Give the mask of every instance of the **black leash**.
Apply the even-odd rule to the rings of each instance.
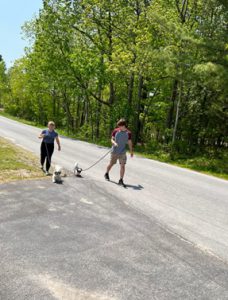
[[[82,171],[86,171],[92,168],[105,158],[112,150],[111,148],[110,150],[97,161],[89,167],[85,169],[82,169]]]
[[[47,156],[48,161],[51,167],[51,162],[48,149],[46,142],[43,141],[45,145]]]
[[[112,148],[100,158],[99,159],[99,160],[92,164],[92,165],[85,169],[83,169],[78,166],[75,167],[74,172],[75,176],[80,177],[81,177],[81,172],[90,170],[92,168],[105,158],[112,150]]]

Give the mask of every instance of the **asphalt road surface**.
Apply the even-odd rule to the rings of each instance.
[[[133,299],[228,299],[228,186],[227,181],[139,157],[128,158],[127,172],[125,180],[128,186],[125,190],[114,183],[118,180],[118,165],[111,173],[112,182],[105,182],[103,178],[108,158],[89,171],[84,173],[82,179],[67,177],[62,185],[53,185],[50,180],[19,182],[0,185],[0,299],[6,300],[11,299],[108,299],[112,300]],[[104,148],[62,137],[62,151],[54,153],[54,162],[72,171],[75,162],[86,168],[108,151]],[[9,138],[14,142],[38,155],[40,142],[37,137],[39,129],[0,117],[0,136]]]

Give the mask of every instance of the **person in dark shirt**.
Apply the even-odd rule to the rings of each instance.
[[[123,179],[125,172],[125,167],[127,160],[126,150],[126,146],[128,143],[130,149],[131,157],[133,157],[133,152],[132,137],[131,133],[127,128],[126,122],[124,119],[120,119],[117,124],[117,128],[113,130],[111,139],[112,147],[111,155],[111,159],[104,176],[106,180],[110,181],[109,173],[114,164],[116,164],[117,160],[119,160],[120,166],[120,179],[118,183],[121,185],[125,186],[123,180]]]
[[[48,129],[43,130],[39,136],[40,139],[42,139],[41,146],[41,152],[40,157],[41,169],[47,174],[45,175],[49,175],[49,171],[51,164],[51,158],[54,151],[54,141],[56,140],[58,147],[58,151],[62,150],[61,149],[60,142],[58,135],[58,133],[54,130],[55,128],[55,124],[53,121],[49,121],[51,122],[48,122]],[[44,166],[45,160],[46,158],[46,170],[44,170]]]

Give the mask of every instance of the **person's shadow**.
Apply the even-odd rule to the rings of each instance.
[[[134,185],[126,184],[126,188],[132,188],[134,190],[141,190],[145,188],[141,185],[139,183],[138,185]]]
[[[136,185],[125,184],[125,188],[130,188],[134,190],[141,190],[145,188],[141,185],[140,184]],[[108,182],[115,184],[119,186],[120,185],[116,182],[111,180]]]

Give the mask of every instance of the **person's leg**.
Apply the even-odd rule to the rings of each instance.
[[[40,154],[40,163],[43,170],[43,168],[46,156],[46,150],[44,142],[41,143]]]
[[[51,158],[54,151],[54,144],[48,144],[46,143],[47,148],[47,152],[46,165],[46,170],[48,173],[51,165]]]
[[[106,173],[109,173],[114,164],[110,162],[110,163],[107,167]]]
[[[120,166],[120,179],[123,179],[124,178],[125,170],[125,163],[121,163]]]
[[[104,174],[105,179],[109,181],[110,180],[109,173],[114,164],[110,162],[108,166],[107,167],[105,175]]]
[[[106,180],[110,180],[109,175],[109,173],[114,164],[116,164],[118,156],[117,158],[117,155],[112,153],[111,156],[110,162],[108,166],[107,167],[106,172],[104,176]]]
[[[125,173],[125,166],[127,161],[127,157],[126,154],[123,154],[119,156],[120,168],[120,176],[119,185],[121,185],[125,187],[126,187],[126,186],[123,181],[123,180]]]

